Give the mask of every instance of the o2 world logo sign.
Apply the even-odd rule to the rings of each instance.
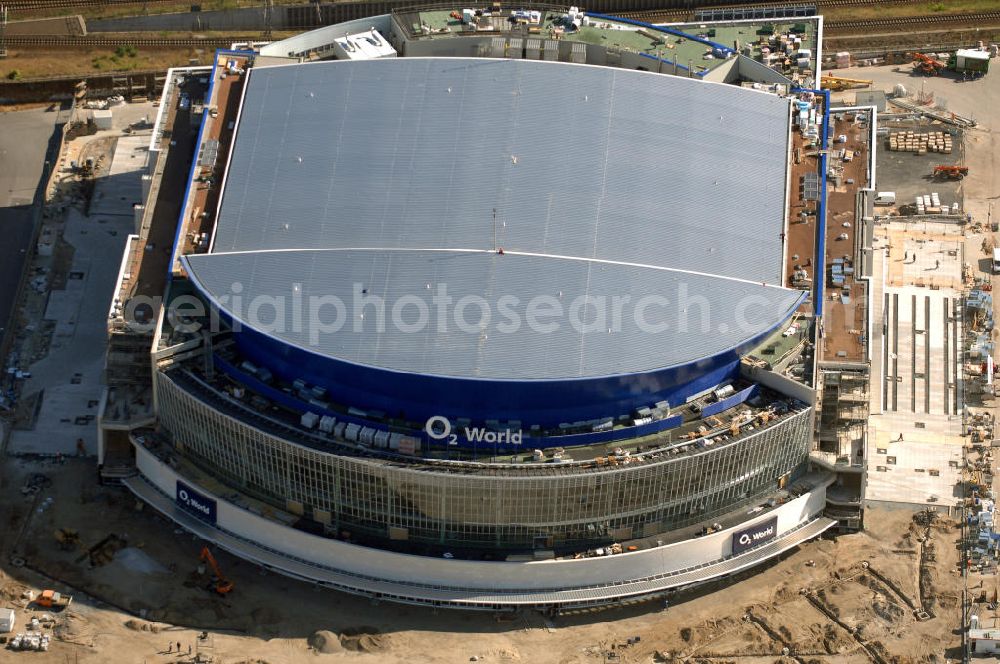
[[[467,441],[474,443],[521,445],[523,435],[522,430],[507,429],[502,431],[495,431],[480,427],[464,427],[462,431]],[[425,425],[425,431],[431,440],[446,441],[448,445],[458,445],[458,434],[454,433],[451,422],[444,416],[436,415],[429,418]]]

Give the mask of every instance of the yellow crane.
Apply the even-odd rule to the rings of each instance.
[[[856,88],[864,88],[869,87],[873,84],[873,80],[855,79],[825,75],[821,79],[821,88],[833,91],[838,91]]]

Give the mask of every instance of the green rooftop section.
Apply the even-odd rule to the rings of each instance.
[[[687,69],[700,73],[712,69],[726,61],[712,54],[712,47],[694,37],[710,41],[767,64],[790,79],[808,82],[816,70],[818,19],[800,18],[781,21],[727,21],[704,23],[669,24],[669,30],[693,36],[663,32],[653,27],[643,27],[609,17],[586,16],[574,27],[566,21],[567,10],[547,5],[532,11],[530,4],[523,10],[514,5],[506,6],[493,15],[489,7],[438,6],[394,11],[397,22],[412,40],[496,37],[553,40],[605,47],[609,53],[620,52],[640,53],[680,67],[680,73]],[[800,67],[798,54],[801,49],[809,50],[808,66]],[[605,64],[590,57],[590,64]],[[470,9],[475,15],[462,20]],[[512,13],[520,17],[512,21]]]
[[[696,72],[718,66],[723,60],[705,56],[711,55],[712,48],[697,41],[679,36],[658,31],[652,28],[644,28],[624,23],[618,23],[603,19],[591,19],[590,25],[583,26],[578,30],[564,34],[562,38],[567,41],[602,45],[609,48],[645,53],[671,63],[675,61],[682,66],[691,68]]]
[[[798,316],[794,316],[792,321],[777,330],[747,355],[762,360],[772,366],[778,363],[791,351],[809,338],[811,323],[810,319]]]
[[[420,25],[431,30],[430,34],[423,34],[422,38],[437,38],[453,36],[456,34],[464,32],[462,21],[458,19],[454,19],[447,10],[435,10],[431,11],[426,11],[412,12],[418,19],[415,26],[407,26],[412,28],[415,34],[419,36]]]
[[[786,75],[797,70],[795,55],[789,57],[791,66],[787,71],[782,69],[786,58],[780,42],[781,36],[793,36],[802,39],[799,48],[810,50],[810,69],[815,72],[816,68],[818,25],[818,19],[797,18],[786,21],[752,21],[719,22],[695,24],[671,24],[670,27],[693,35],[701,36],[734,49],[738,43],[738,52],[759,61],[763,61],[763,48],[767,47],[771,54],[779,50],[782,57],[769,64]]]
[[[511,23],[509,8],[494,16],[487,15],[477,16],[478,25],[472,26],[463,22],[461,6],[454,9],[418,9],[395,12],[398,21],[413,40],[497,36],[531,38],[590,44],[604,47],[610,50],[643,53],[683,67],[690,67],[696,72],[710,69],[724,61],[710,56],[712,48],[692,39],[626,23],[589,17],[577,29],[568,29],[564,24],[565,12],[549,9],[539,10],[540,20],[536,23],[529,22]]]

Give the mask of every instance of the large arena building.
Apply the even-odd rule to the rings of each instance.
[[[745,357],[798,329],[793,320],[809,307],[809,289],[791,288],[787,265],[793,128],[804,102],[786,93],[795,82],[719,43],[714,67],[693,68],[619,48],[613,42],[652,28],[569,13],[522,12],[478,34],[490,11],[462,14],[455,34],[442,34],[430,14],[395,14],[324,28],[258,49],[220,53],[212,69],[171,70],[151,151],[150,183],[183,161],[175,134],[180,121],[195,127],[187,191],[149,197],[139,231],[124,259],[118,292],[110,313],[109,388],[100,421],[102,472],[205,540],[270,569],[348,592],[407,602],[494,610],[522,606],[560,609],[649,599],[748,569],[828,530],[825,489],[835,478],[810,466],[814,394],[810,388]],[[519,38],[520,23],[566,27],[578,20],[613,41]],[[152,337],[146,372],[115,385],[116,370],[142,351],[142,336]],[[175,220],[169,252],[154,244],[158,210]],[[134,405],[149,384],[153,397],[139,418]],[[706,40],[677,32],[700,49]]]

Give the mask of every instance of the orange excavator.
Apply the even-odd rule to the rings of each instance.
[[[935,58],[919,52],[915,52],[911,54],[913,67],[926,75],[930,75],[934,76],[939,75],[942,70],[947,66]]]
[[[215,558],[206,546],[202,549],[199,557],[201,561],[209,565],[213,573],[213,577],[209,589],[221,596],[225,596],[234,589],[234,584],[223,575]]]
[[[936,178],[946,178],[956,180],[964,178],[969,172],[969,167],[957,165],[938,165],[934,167],[933,176]]]

